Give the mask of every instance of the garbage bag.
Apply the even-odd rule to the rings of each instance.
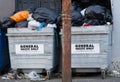
[[[109,10],[106,8],[102,6],[98,5],[94,5],[87,7],[85,11],[85,17],[91,19],[99,19],[104,21],[111,22],[112,18],[112,17]]]
[[[28,16],[27,21],[33,21],[34,19],[32,17],[32,13]]]
[[[39,27],[40,26],[40,22],[39,22],[35,20],[31,20],[33,21],[29,21],[28,24],[28,28],[31,30],[36,30],[38,26]]]
[[[21,27],[19,28],[23,27],[27,27],[28,25],[28,21],[23,21],[18,23],[17,24],[16,22],[15,27]]]
[[[1,27],[14,27],[15,23],[16,22],[12,21],[9,17],[3,17],[5,18],[1,19]]]
[[[82,20],[84,19],[81,13],[77,11],[73,10],[71,14],[71,25],[74,26],[81,26],[82,25],[84,21]],[[57,26],[62,26],[62,16],[58,16],[57,19],[57,24],[56,22]]]
[[[45,22],[41,22],[40,26],[38,26],[36,30],[39,31],[44,27],[45,27],[46,23]]]
[[[81,26],[83,23],[83,17],[81,13],[77,11],[73,10],[72,13],[72,21],[71,22],[72,26]]]
[[[32,17],[37,21],[42,22],[44,22],[48,24],[48,23],[52,24],[57,22],[56,21],[58,15],[54,12],[46,8],[40,7],[42,8],[37,8],[33,13]]]
[[[26,9],[28,10],[30,14],[34,12],[35,10],[35,8],[30,8]]]
[[[85,16],[85,15],[86,8],[82,10],[79,12],[83,15],[81,16]]]
[[[90,25],[104,25],[106,23],[102,20],[96,19],[86,19],[85,18],[84,23],[86,23]],[[83,23],[83,25],[84,25],[84,24]]]
[[[24,21],[28,18],[30,13],[29,12],[28,10],[23,10],[25,11],[20,11],[11,16],[10,15],[10,19],[16,22],[20,22]]]
[[[57,18],[56,26],[57,25],[58,26],[62,26],[62,15],[59,15]]]
[[[71,11],[71,25],[74,26],[81,26],[83,23],[83,17],[81,13],[80,13],[82,9],[81,4],[77,3],[79,2],[75,0],[73,2],[72,0]],[[57,26],[62,26],[62,16],[61,15],[57,17],[57,24],[56,22]]]

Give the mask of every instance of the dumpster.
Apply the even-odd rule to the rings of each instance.
[[[25,69],[22,71],[28,72],[30,70],[36,69],[36,71],[40,72],[43,70],[41,69],[46,69],[48,74],[55,68],[55,70],[58,66],[59,57],[57,56],[61,56],[59,54],[58,44],[59,42],[57,38],[59,37],[58,34],[57,29],[53,27],[54,28],[46,28],[46,27],[39,31],[39,32],[34,30],[34,31],[27,28],[18,28],[12,27],[14,28],[8,28],[7,37],[8,35],[9,47],[10,58],[11,64],[11,68],[14,69]],[[61,13],[61,0],[27,0],[15,0],[15,12],[20,11],[28,9],[33,9],[33,10],[40,7],[44,7],[49,9],[57,13]]]
[[[8,42],[7,38],[5,34],[6,34],[6,29],[0,29],[0,73],[3,73],[1,74],[8,72],[8,71],[10,68],[10,64],[9,53],[8,46]]]
[[[57,43],[57,36],[58,36],[55,28],[47,27],[44,28],[39,31],[33,30],[31,30],[27,28],[8,28],[7,37],[8,35],[9,45],[10,59],[11,63],[11,67],[12,69],[16,69],[31,70],[31,69],[34,70],[39,70],[39,72],[43,70],[44,69],[46,69],[49,77],[50,72],[54,70],[56,66],[57,67],[58,66],[58,62],[57,62],[60,55],[56,53],[58,53],[58,49],[56,48],[58,48]]]
[[[103,79],[105,77],[105,73],[108,66],[110,53],[111,45],[111,36],[112,26],[110,25],[100,25],[98,26],[90,26],[84,27],[86,26],[76,27],[72,27],[71,30],[71,43],[72,41],[71,46],[71,65],[72,71],[79,72],[97,72],[101,71]]]

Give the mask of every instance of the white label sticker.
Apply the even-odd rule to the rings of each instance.
[[[80,43],[76,44],[72,44],[71,49],[71,53],[73,54],[75,54],[86,53],[84,54],[89,53],[87,54],[92,53],[100,53],[100,44],[98,43]]]
[[[17,54],[44,54],[44,45],[42,44],[17,44],[15,45],[16,53]]]

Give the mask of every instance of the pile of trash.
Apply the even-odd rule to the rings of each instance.
[[[36,30],[35,29],[39,30],[44,27],[48,25],[46,24],[53,24],[58,26],[62,26],[62,14],[55,13],[55,12],[49,9],[42,7],[39,8],[35,8],[37,9],[31,8],[26,10],[14,12],[11,16],[5,18],[0,21],[0,26],[2,27],[6,27],[8,28],[13,27],[17,27],[21,28],[28,27],[30,29]],[[72,18],[71,22],[72,26],[86,26],[101,25],[112,24],[112,16],[109,8],[108,10],[105,6],[97,4],[92,4],[87,6],[87,4],[83,7],[84,6],[79,3],[75,1],[72,2],[71,11],[71,20]]]
[[[87,7],[85,10],[83,10],[84,13],[83,14],[84,18],[85,16],[84,23],[83,25],[87,23],[87,24],[92,25],[103,25],[109,23],[107,22],[112,23],[112,16],[110,14],[109,10],[102,6],[98,5],[95,5]],[[82,12],[82,11],[81,10],[81,12]]]
[[[103,6],[95,4],[84,7],[80,6],[82,5],[80,4],[75,1],[72,2],[71,13],[71,22],[72,26],[86,26],[101,25],[112,24],[112,16],[110,10]],[[61,26],[62,24],[62,19],[61,21],[62,17],[62,13],[57,19],[57,24]]]
[[[31,71],[30,73],[25,73],[21,71],[11,70],[13,71],[8,72],[8,73],[3,75],[1,78],[1,79],[8,80],[17,80],[28,79],[34,81],[38,81],[36,80],[40,81],[43,81],[48,79],[48,77],[46,73],[43,74],[43,73],[40,74],[35,71]]]
[[[115,77],[120,77],[120,72],[116,70],[113,70],[108,72],[108,76]]]
[[[6,28],[4,27],[9,28],[14,27],[23,28],[28,27],[30,29],[35,30],[39,30],[44,27],[46,26],[47,27],[51,26],[52,28],[52,26],[56,27],[56,20],[58,15],[54,12],[46,8],[40,7],[42,8],[31,9],[19,11],[15,13],[8,17],[2,19],[0,22],[1,27]]]

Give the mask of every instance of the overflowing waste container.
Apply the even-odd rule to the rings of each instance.
[[[106,71],[107,67],[108,69],[109,61],[111,46],[111,41],[112,25],[102,25],[100,26],[90,26],[84,27],[86,26],[76,27],[72,27],[71,30],[71,67],[73,72],[100,72],[101,70],[102,78],[105,78]],[[62,36],[62,33],[61,34]]]
[[[0,26],[1,26],[6,29],[7,29],[7,33],[9,46],[9,50],[11,66],[12,69],[34,70],[41,70],[41,71],[45,69],[47,70],[48,76],[50,76],[49,73],[58,67],[58,61],[60,60],[58,56],[60,56],[59,53],[60,52],[58,48],[59,41],[58,40],[59,36],[58,35],[58,29],[56,23],[57,16],[61,13],[61,0],[20,0],[15,0],[15,9],[13,13],[11,15],[0,20]]]
[[[34,70],[39,69],[40,72],[42,69],[46,69],[49,77],[50,72],[54,70],[54,68],[58,65],[58,61],[57,63],[59,56],[59,54],[57,54],[57,49],[58,51],[57,47],[58,49],[56,38],[57,38],[57,34],[55,28],[51,28],[47,27],[40,30],[41,31],[31,30],[27,28],[9,28],[8,30],[7,37],[8,35],[9,45],[10,56],[11,64],[11,68],[14,69],[29,69],[27,70],[31,69]]]
[[[4,20],[1,25],[6,28],[8,28],[8,30],[7,37],[8,35],[10,53],[11,67],[14,69],[20,68],[21,69],[31,69],[35,68],[37,69],[41,69],[45,68],[48,72],[48,75],[51,70],[52,69],[58,65],[58,62],[60,65],[60,57],[59,57],[61,53],[62,52],[60,47],[61,45],[61,40],[57,30],[52,28],[47,28],[46,27],[52,24],[55,24],[59,30],[62,28],[61,0],[15,0],[15,12]],[[95,68],[94,72],[97,68],[101,69],[102,74],[105,76],[105,71],[108,66],[108,59],[109,53],[111,46],[111,30],[113,22],[112,19],[110,0],[105,1],[95,0],[72,0],[71,9],[71,21],[72,35],[71,51],[72,55],[72,68],[76,70],[80,68],[81,69],[85,69],[85,67],[88,72],[91,69]]]

